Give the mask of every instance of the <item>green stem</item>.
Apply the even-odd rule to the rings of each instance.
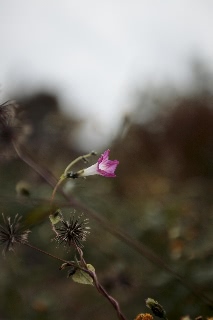
[[[80,156],[70,163],[66,168],[64,172],[64,174],[65,178],[67,174],[71,167],[77,163],[78,162],[82,160],[86,161],[86,159],[94,155],[95,155],[97,154],[93,151],[88,154],[81,156]]]
[[[50,207],[51,207],[51,211],[52,211],[54,196],[55,198],[55,194],[57,190],[61,183],[65,180],[65,176],[63,175],[62,175],[55,186],[52,193]]]

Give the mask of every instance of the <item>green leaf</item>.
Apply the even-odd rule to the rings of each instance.
[[[76,271],[74,275],[72,275],[72,277],[73,281],[79,283],[84,284],[93,285],[93,280],[90,275],[83,271],[79,269],[77,270]],[[95,272],[95,268],[90,264],[87,264],[88,271],[89,270]]]
[[[89,270],[93,272],[95,272],[95,267],[94,269],[93,265],[89,264],[87,264],[88,271]]]

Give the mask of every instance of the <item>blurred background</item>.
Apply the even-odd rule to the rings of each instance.
[[[35,162],[58,177],[71,160],[94,149],[101,153],[110,147],[111,159],[119,159],[116,180],[95,176],[65,184],[67,192],[124,232],[152,250],[202,294],[212,299],[213,275],[213,197],[213,42],[211,34],[213,5],[212,1],[89,1],[52,1],[0,0],[0,33],[1,39],[0,62],[0,102],[15,98],[19,106],[19,128],[25,139],[17,140]],[[96,320],[117,319],[114,310],[92,287],[77,284],[66,278],[66,271],[59,271],[59,263],[24,247],[18,247],[15,254],[11,253],[0,262],[0,319],[71,319],[75,320],[92,319]],[[85,244],[84,253],[87,262],[93,264],[101,281],[112,295],[119,300],[121,307],[128,319],[133,319],[139,312],[148,312],[144,300],[150,296],[159,301],[167,311],[169,318],[180,319],[183,315],[212,317],[212,309],[157,263],[152,263],[144,256],[113,235],[87,213],[90,220],[91,234]],[[0,142],[1,206],[0,211],[11,217],[20,212],[31,228],[30,243],[69,260],[73,253],[57,247],[48,219],[51,188],[43,179],[15,155],[14,150],[4,143],[2,136]],[[67,217],[74,208],[67,205],[62,197],[56,196]],[[19,192],[23,183],[29,185],[29,197],[25,198]]]

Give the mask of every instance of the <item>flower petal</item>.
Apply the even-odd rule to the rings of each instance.
[[[108,149],[101,155],[96,164],[93,165],[83,170],[80,176],[84,177],[86,176],[98,174],[107,177],[116,177],[115,173],[114,173],[119,162],[118,160],[109,160],[109,156],[110,150]]]
[[[109,149],[107,150],[106,150],[98,160],[98,164],[97,169],[99,174],[106,177],[116,177],[116,175],[114,173],[119,162],[118,160],[108,160],[110,151]]]

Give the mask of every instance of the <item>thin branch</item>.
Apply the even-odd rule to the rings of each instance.
[[[23,242],[20,244],[23,244],[34,250],[38,251],[40,253],[47,255],[47,256],[57,260],[64,263],[68,266],[72,266],[81,270],[86,273],[93,279],[94,283],[95,286],[98,292],[106,298],[110,302],[117,313],[118,319],[123,320],[127,320],[123,314],[122,313],[118,302],[111,296],[108,293],[100,283],[95,272],[88,270],[87,267],[86,263],[83,258],[83,254],[81,249],[79,247],[80,251],[78,250],[79,253],[82,261],[84,262],[84,266],[83,268],[75,263],[68,261],[65,260],[49,253],[39,248],[32,245],[27,242]]]
[[[65,260],[49,253],[35,246],[34,246],[27,242],[21,242],[21,244],[23,244],[29,247],[34,250],[38,251],[38,252],[46,255],[52,258],[60,261],[61,262],[68,264],[68,265],[76,267],[76,264],[72,262],[68,261]]]

